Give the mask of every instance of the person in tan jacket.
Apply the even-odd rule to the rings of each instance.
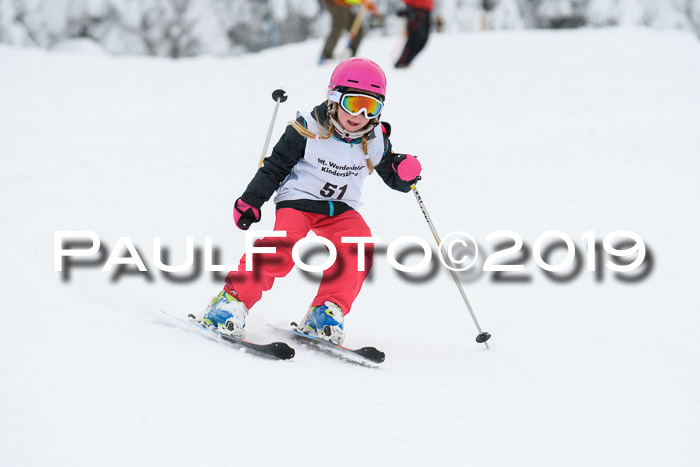
[[[348,46],[350,56],[355,56],[364,35],[364,29],[361,23],[366,10],[378,16],[376,6],[371,2],[367,0],[322,0],[325,6],[331,15],[332,19],[331,30],[325,42],[319,63],[323,63],[328,59],[333,58],[333,54],[339,38],[346,29],[350,34]]]

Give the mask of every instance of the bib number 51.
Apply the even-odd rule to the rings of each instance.
[[[339,196],[338,194],[337,199],[342,199],[349,185],[345,185],[341,187],[337,185],[333,184],[327,182],[324,186],[320,191],[320,195],[324,197],[329,198],[333,197],[336,193],[336,191],[339,191]]]

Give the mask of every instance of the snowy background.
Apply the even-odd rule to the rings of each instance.
[[[650,251],[642,273],[615,274],[599,262],[598,272],[566,271],[567,281],[547,277],[528,254],[507,259],[526,265],[517,282],[500,280],[492,272],[461,277],[483,328],[493,334],[489,350],[474,342],[476,330],[446,270],[401,277],[378,252],[372,274],[346,321],[347,346],[376,345],[387,353],[387,361],[375,370],[339,362],[297,346],[297,357],[288,363],[263,360],[186,331],[164,313],[180,318],[200,310],[223,284],[210,273],[163,274],[155,268],[153,238],[159,235],[173,265],[184,261],[186,236],[201,250],[208,235],[221,252],[220,262],[234,263],[243,251],[244,235],[230,220],[231,207],[254,173],[273,108],[270,92],[283,85],[291,97],[280,108],[274,138],[297,111],[321,103],[332,66],[315,66],[321,39],[230,58],[206,57],[176,60],[56,52],[0,46],[0,204],[3,250],[0,289],[4,325],[0,329],[0,464],[6,466],[62,465],[339,465],[620,466],[697,465],[700,425],[697,260],[700,93],[700,44],[691,33],[630,29],[436,34],[409,70],[393,70],[399,36],[370,37],[363,47],[367,55],[385,67],[389,81],[385,120],[392,123],[394,149],[419,155],[425,168],[419,189],[440,233],[468,231],[489,254],[494,248],[485,235],[504,228],[519,233],[530,250],[540,234],[555,228],[573,237],[585,262],[584,232],[595,231],[597,240],[614,230],[628,229],[642,236]],[[365,184],[363,215],[384,244],[405,234],[433,240],[413,196],[391,191],[375,176]],[[248,324],[251,339],[280,339],[265,323],[280,325],[302,318],[317,283],[295,269],[253,308]],[[54,271],[54,235],[56,230],[90,230],[100,236],[103,254],[64,274]],[[150,272],[102,272],[101,267],[122,235],[132,239]],[[274,206],[267,204],[257,230],[272,228]]]
[[[325,36],[330,28],[330,16],[322,5],[322,0],[0,0],[0,43],[60,50],[99,49],[122,55],[155,55],[175,58],[202,55],[234,55]],[[646,26],[663,30],[684,30],[700,36],[700,0],[436,0],[433,15],[433,29],[449,32],[541,28],[546,29],[623,26]],[[404,5],[401,0],[373,0],[382,17],[367,15],[364,25],[369,36],[397,36],[405,27],[405,20],[395,15]]]

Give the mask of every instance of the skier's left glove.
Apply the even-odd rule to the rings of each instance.
[[[409,154],[394,154],[392,166],[394,170],[399,176],[403,180],[411,184],[413,184],[418,181],[422,168],[420,163],[417,158]]]
[[[239,197],[234,204],[233,215],[234,221],[237,227],[243,230],[248,230],[252,223],[259,222],[261,218],[260,210],[246,203]]]

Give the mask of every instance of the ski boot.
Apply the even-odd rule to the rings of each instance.
[[[319,338],[337,345],[342,345],[344,338],[344,317],[342,311],[339,306],[332,302],[326,301],[324,305],[311,307],[300,325],[295,326],[296,331]]]
[[[214,297],[203,315],[195,318],[202,326],[215,328],[220,332],[227,334],[237,339],[244,339],[246,335],[245,322],[248,311],[244,304],[233,295],[224,290],[215,297]]]

